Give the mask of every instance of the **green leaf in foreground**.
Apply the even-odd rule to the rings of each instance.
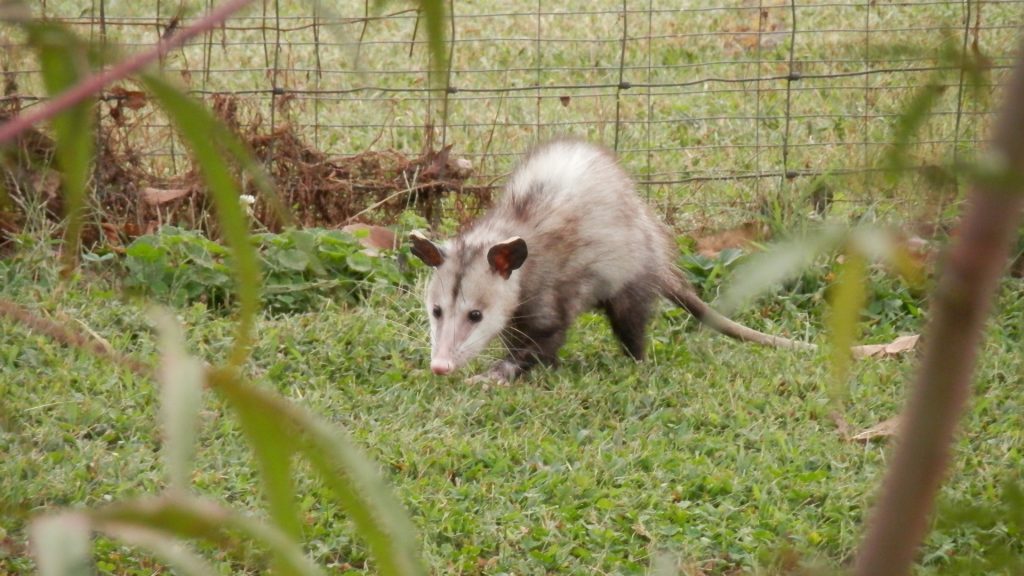
[[[797,276],[812,264],[815,258],[834,249],[846,234],[843,229],[835,227],[829,227],[803,237],[774,245],[767,250],[753,255],[737,267],[729,282],[715,305],[725,315],[731,314],[758,296]]]
[[[864,256],[854,250],[849,250],[839,270],[831,297],[831,308],[829,318],[829,329],[831,349],[830,356],[833,378],[831,393],[833,401],[837,401],[843,396],[852,360],[850,351],[859,336],[859,317],[867,298],[866,282],[867,278],[867,262]]]
[[[931,117],[931,113],[939,101],[945,89],[938,79],[933,79],[919,89],[910,101],[904,107],[893,128],[892,145],[885,155],[885,163],[890,179],[898,178],[901,173],[910,167],[909,152],[912,138]]]
[[[135,526],[124,526],[116,524],[107,524],[105,532],[109,535],[127,544],[147,550],[159,560],[172,568],[176,574],[187,576],[213,576],[217,574],[216,570],[203,559],[192,551],[183,543],[169,536],[158,531]]]
[[[446,19],[445,3],[441,0],[419,0],[420,9],[423,14],[433,69],[439,71],[445,70],[448,64],[445,49],[445,34],[444,27]],[[439,74],[438,82],[447,83],[447,75]]]
[[[291,537],[298,540],[301,534],[301,521],[292,476],[292,454],[294,450],[294,438],[281,418],[265,409],[265,404],[251,394],[246,393],[245,387],[240,387],[228,396],[232,406],[237,412],[242,429],[253,450],[261,476],[270,514],[276,524]]]
[[[431,75],[435,86],[444,86],[447,82],[448,75],[440,73],[447,69],[448,64],[445,49],[445,24],[447,20],[447,13],[444,0],[417,0],[417,4],[424,23],[431,63],[431,70],[439,73]],[[390,0],[375,0],[374,9],[379,12]]]
[[[914,288],[923,288],[927,275],[922,263],[914,257],[906,242],[902,241],[889,230],[866,227],[852,229],[849,239],[850,249],[860,254],[870,262],[882,263],[887,266],[900,276],[908,285]]]
[[[677,576],[679,572],[676,565],[677,561],[673,556],[665,553],[661,553],[654,556],[648,574],[651,576]]]
[[[212,502],[179,495],[166,495],[158,497],[116,504],[84,513],[98,530],[106,532],[113,527],[112,533],[121,533],[125,530],[138,530],[153,531],[178,538],[206,540],[224,546],[231,544],[238,548],[245,548],[248,542],[254,542],[270,552],[279,573],[300,576],[320,576],[324,572],[306,556],[301,547],[284,533],[273,526],[265,524],[255,519],[224,508]],[[243,538],[234,538],[235,533]]]
[[[231,370],[217,370],[210,375],[210,386],[234,407],[245,406],[244,410],[258,410],[265,419],[276,421],[287,426],[292,446],[308,460],[323,482],[330,488],[367,542],[377,562],[379,573],[386,575],[415,575],[426,574],[419,556],[413,524],[371,461],[358,450],[346,436],[332,429],[303,410],[264,390],[244,384]]]
[[[252,341],[252,331],[259,305],[259,291],[261,276],[256,251],[248,240],[248,223],[239,200],[239,189],[231,168],[221,155],[225,144],[218,128],[219,122],[208,109],[162,78],[147,74],[143,79],[148,89],[160,103],[179,132],[192,150],[216,207],[221,231],[232,251],[240,306],[238,330],[230,361],[237,366],[245,359]]]
[[[37,519],[32,523],[30,535],[39,570],[40,576],[87,576],[92,574],[91,546],[90,541],[91,534],[88,521],[78,515],[69,513]]]
[[[191,465],[199,412],[201,404],[204,369],[202,362],[186,353],[184,336],[180,327],[170,313],[161,310],[153,312],[160,334],[161,363],[159,369],[161,388],[160,412],[164,435],[163,451],[171,488],[187,491],[190,483]]]
[[[94,147],[93,120],[92,108],[96,99],[88,98],[62,112],[54,118],[53,123],[56,142],[56,159],[62,173],[65,208],[67,224],[63,254],[66,273],[73,268],[77,259],[84,216],[84,209]],[[53,96],[67,90],[89,72],[86,47],[70,32],[52,23],[33,22],[27,26],[30,45],[36,48],[44,84],[49,95]]]

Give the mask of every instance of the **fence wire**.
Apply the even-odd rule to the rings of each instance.
[[[941,91],[940,101],[911,149],[914,165],[926,168],[969,157],[981,144],[997,93],[1018,45],[1024,0],[876,0],[799,2],[795,0],[595,0],[554,3],[525,0],[449,2],[449,62],[447,91],[433,84],[423,29],[417,11],[391,2],[386,13],[374,13],[375,2],[316,3],[297,0],[267,0],[202,38],[167,55],[160,65],[202,98],[236,98],[245,122],[274,127],[287,124],[315,148],[334,155],[350,155],[374,148],[419,153],[431,132],[433,146],[453,145],[452,154],[472,160],[475,185],[499,183],[515,158],[533,143],[557,135],[578,135],[614,147],[643,190],[682,228],[742,218],[784,200],[790,210],[812,209],[800,202],[822,194],[854,211],[901,208],[940,210],[919,177],[895,181],[879,176],[880,159],[893,141],[893,124],[914,94],[930,83]],[[42,0],[38,12],[124,54],[148,46],[176,27],[188,25],[212,0],[186,5],[169,1]],[[155,174],[183,170],[185,158],[160,114],[141,109],[131,131],[139,154]],[[16,34],[2,41],[6,96],[28,106],[42,98],[41,82],[30,53]],[[986,66],[983,86],[974,87],[957,62],[968,55]],[[110,91],[108,102],[124,97]]]

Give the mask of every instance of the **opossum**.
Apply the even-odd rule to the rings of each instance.
[[[486,378],[508,382],[537,364],[554,365],[569,328],[579,314],[595,308],[604,312],[624,351],[637,362],[645,358],[646,328],[658,295],[684,308],[703,323],[729,337],[778,347],[809,348],[813,345],[761,333],[727,319],[701,300],[675,263],[677,250],[672,234],[636,193],[634,183],[609,150],[582,140],[559,139],[534,147],[512,172],[503,195],[492,208],[462,234],[439,246],[417,231],[410,234],[412,253],[434,270],[426,288],[425,303],[430,322],[431,370],[436,375],[448,375],[478,355],[498,335],[508,350],[507,358],[494,365]]]

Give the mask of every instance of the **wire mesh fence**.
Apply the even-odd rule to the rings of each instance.
[[[319,3],[296,0],[265,0],[210,34],[164,57],[160,67],[183,81],[192,92],[210,100],[229,98],[239,126],[265,130],[273,147],[275,129],[285,126],[314,150],[341,157],[375,149],[419,153],[427,141],[473,163],[472,185],[479,189],[498,184],[516,157],[537,140],[568,134],[599,141],[616,150],[645,193],[682,229],[740,220],[784,202],[788,210],[812,210],[822,196],[849,211],[892,210],[902,218],[937,217],[956,196],[955,182],[937,197],[933,185],[916,176],[894,181],[879,175],[880,160],[893,140],[893,125],[910,98],[928,84],[939,90],[939,103],[910,148],[914,166],[924,169],[973,154],[982,142],[998,88],[1018,46],[1024,0],[721,0],[669,2],[644,0],[449,2],[449,68],[441,71],[449,88],[434,83],[418,11],[392,3],[375,13],[374,2]],[[190,6],[158,0],[147,2],[41,0],[38,11],[109,47],[126,53],[151,44],[213,4],[210,0]],[[161,115],[147,107],[126,108],[124,89],[107,92],[101,113],[105,123],[115,124],[149,174],[164,175],[187,170],[187,159]],[[29,51],[15,34],[3,43],[4,101],[28,107],[43,96]],[[986,65],[983,86],[971,86],[956,58],[969,55]]]

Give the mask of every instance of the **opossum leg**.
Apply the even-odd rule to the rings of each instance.
[[[465,381],[469,384],[473,384],[487,386],[493,384],[501,385],[508,384],[522,371],[519,368],[514,362],[507,360],[503,360],[495,363],[488,371],[481,374],[474,375]]]
[[[526,326],[518,326],[513,330],[507,331],[504,338],[509,350],[507,358],[494,364],[484,377],[499,382],[509,382],[538,364],[549,366],[554,366],[558,364],[558,352],[564,343],[567,335],[567,327],[561,327],[542,329]]]
[[[622,345],[624,350],[629,356],[638,361],[643,360],[646,346],[646,328],[651,315],[652,305],[656,295],[647,282],[635,282],[625,287],[613,297],[599,304],[609,318],[612,330]]]
[[[564,326],[548,330],[524,330],[525,337],[522,345],[510,350],[510,360],[518,364],[524,372],[538,363],[550,366],[558,365],[558,352],[566,340],[567,330]]]

